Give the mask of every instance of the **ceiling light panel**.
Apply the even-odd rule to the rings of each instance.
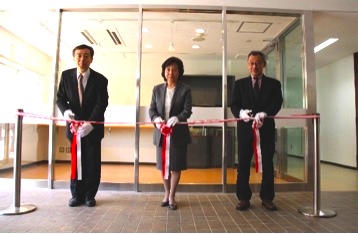
[[[273,23],[267,22],[249,22],[243,21],[245,22],[242,22],[236,31],[240,33],[265,33],[269,28],[272,24]]]
[[[328,39],[314,48],[314,53],[316,53],[321,50],[336,42],[339,39],[337,38],[330,38]]]

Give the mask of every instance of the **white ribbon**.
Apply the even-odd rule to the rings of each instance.
[[[79,133],[76,134],[77,151],[77,180],[82,180],[82,171],[81,154],[81,134]]]
[[[254,144],[254,152],[256,167],[256,172],[262,172],[262,157],[260,143],[260,135],[259,130],[257,127],[257,123],[255,122],[253,126],[254,141],[253,146]]]
[[[165,137],[166,142],[165,157],[165,166],[164,175],[164,179],[168,179],[169,177],[169,170],[170,154],[170,135],[169,135]]]

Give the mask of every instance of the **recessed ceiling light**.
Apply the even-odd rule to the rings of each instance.
[[[199,49],[201,47],[198,45],[192,45],[192,48],[195,49]]]
[[[149,32],[151,30],[148,28],[142,28],[142,32],[145,33]]]
[[[321,50],[334,43],[339,39],[337,38],[330,38],[328,39],[314,48],[314,53],[316,53]]]
[[[197,33],[203,34],[205,31],[205,29],[199,28],[198,28],[194,31]]]
[[[146,44],[145,47],[146,48],[150,49],[154,47],[153,46],[152,44]]]

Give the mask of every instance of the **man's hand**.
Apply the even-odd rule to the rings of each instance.
[[[65,111],[63,115],[65,119],[65,120],[70,121],[68,120],[73,120],[75,115],[74,114],[72,111],[72,110],[69,109]]]
[[[154,120],[155,126],[157,129],[160,129],[162,124],[163,124],[164,120],[159,116],[160,117],[156,117]]]
[[[174,116],[170,118],[169,119],[167,123],[168,128],[169,127],[173,127],[175,125],[179,122],[179,119],[175,116]]]
[[[78,135],[79,133],[81,137],[85,137],[86,136],[92,131],[94,127],[89,123],[85,123],[80,127],[79,127],[78,131]]]
[[[250,119],[252,110],[250,110],[244,109],[246,110],[241,109],[243,110],[240,110],[240,115],[238,116],[246,122],[248,122]]]
[[[257,124],[257,128],[261,128],[262,127],[264,122],[264,118],[268,117],[266,116],[268,115],[264,112],[258,112],[255,116],[255,118],[253,124],[253,126],[255,122]]]

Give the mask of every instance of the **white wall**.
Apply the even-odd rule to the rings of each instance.
[[[356,166],[356,155],[355,106],[354,74],[353,59],[353,54],[331,64],[316,71],[317,83],[317,109],[321,116],[320,127],[320,156],[321,160],[354,167]]]

